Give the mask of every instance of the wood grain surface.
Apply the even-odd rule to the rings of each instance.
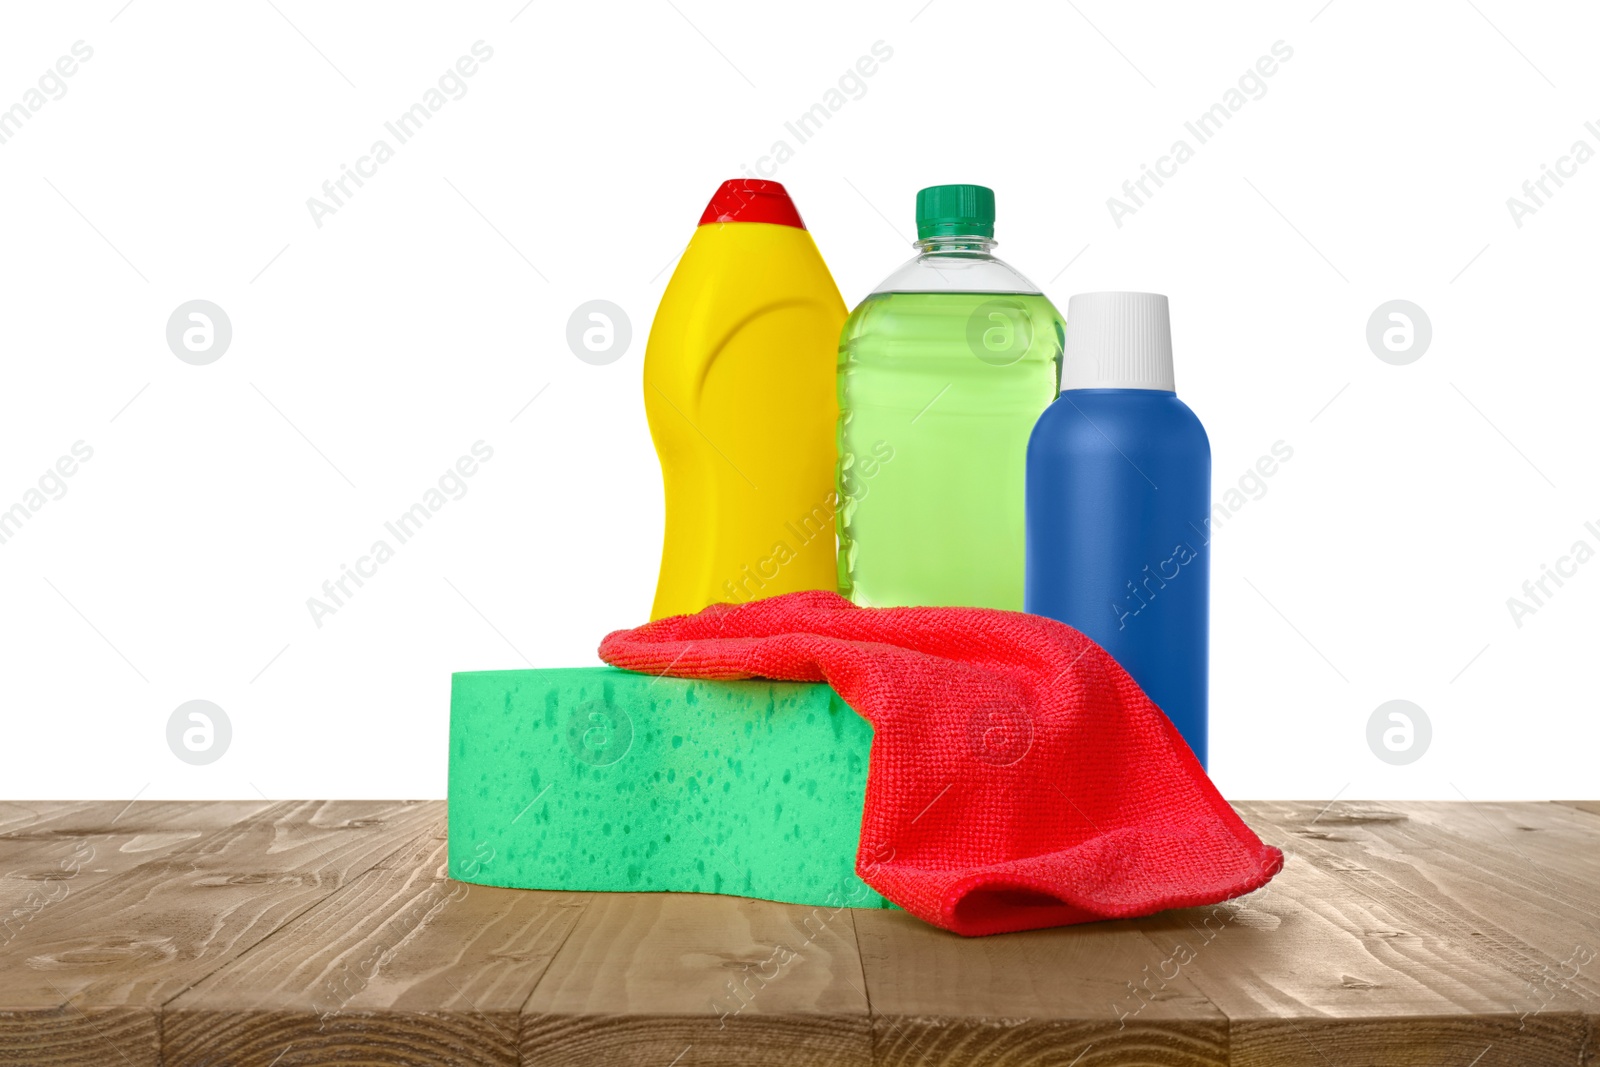
[[[290,926],[261,941],[167,1003],[163,1015],[165,1067],[197,1067],[209,1063],[259,1067],[358,1062],[372,1049],[403,1050],[405,1063],[515,1065],[519,1062],[519,1013],[583,909],[577,897],[472,885],[447,879],[444,825],[442,819],[403,849],[321,901]]]
[[[1226,1064],[1227,1018],[1179,971],[1163,966],[1163,954],[1130,923],[1105,923],[983,938],[964,938],[929,926],[903,912],[876,911],[857,914],[862,956],[872,1006],[877,1063],[903,1065],[982,1062],[1003,1065],[1075,1063],[1082,1067],[1130,1063],[1156,1063],[1178,1067]]]
[[[1411,1064],[1548,1065],[1582,1063],[1591,1024],[1577,996],[1539,1006],[1529,997],[1520,1005],[1516,996],[1536,964],[1514,932],[1524,925],[1491,908],[1476,922],[1446,872],[1426,866],[1437,850],[1455,854],[1474,846],[1471,836],[1412,824],[1414,815],[1473,829],[1476,813],[1467,805],[1240,804],[1240,811],[1265,839],[1286,849],[1286,871],[1260,891],[1223,908],[1238,915],[1198,958],[1190,976],[1232,1019],[1232,1063],[1243,1065],[1321,1065],[1343,1062]],[[1144,919],[1147,930],[1184,921],[1182,912]],[[1565,928],[1577,935],[1583,926],[1575,913]],[[1500,871],[1505,891],[1512,891],[1511,870]]]
[[[293,801],[273,804],[130,867],[42,909],[0,952],[0,1062],[55,1067],[59,1064],[125,1063],[132,1067],[156,1067],[161,1061],[160,1011],[165,1002],[273,932],[437,822],[438,807],[413,802]],[[197,805],[195,821],[203,827],[210,805]]]
[[[1579,1067],[1600,1062],[1600,803],[1252,802],[1238,809],[1289,861],[1270,885],[1230,903],[1124,921],[975,939],[957,938],[897,911],[802,906],[693,894],[566,894],[498,889],[448,879],[442,802],[0,802],[0,1064],[45,1067],[308,1067],[314,1065],[691,1067],[698,1064],[997,1065],[1216,1067]]]
[[[864,1065],[872,1062],[870,1018],[853,922],[862,912],[695,894],[593,894],[570,938],[523,1010],[523,1063],[531,1065],[608,1065],[613,1064],[740,1065],[760,1062],[782,1048],[783,1063],[805,1065]]]

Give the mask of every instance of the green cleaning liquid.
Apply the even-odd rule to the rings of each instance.
[[[1064,323],[1058,311],[1029,281],[993,256],[993,194],[979,186],[941,186],[918,194],[919,255],[853,310],[842,331],[838,366],[839,432],[839,592],[863,606],[957,605],[1022,610],[1024,570],[1024,486],[1027,445],[1034,423],[1058,393]]]

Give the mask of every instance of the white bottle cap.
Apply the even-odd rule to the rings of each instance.
[[[1133,292],[1108,292],[1072,295],[1068,304],[1063,348],[1062,389],[1099,388],[1129,388],[1174,391],[1171,338],[1168,299],[1165,295]]]

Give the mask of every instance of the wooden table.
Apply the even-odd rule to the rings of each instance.
[[[1262,836],[1290,853],[1284,872],[1267,887],[1232,904],[1116,922],[966,941],[896,912],[823,909],[717,896],[564,894],[473,887],[446,879],[443,802],[0,803],[0,1063],[44,1067],[296,1067],[309,1064],[508,1065],[880,1064],[1233,1065],[1520,1067],[1600,1064],[1600,803],[1244,803],[1239,808]]]

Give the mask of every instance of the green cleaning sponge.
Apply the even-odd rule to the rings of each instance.
[[[449,875],[459,880],[498,886],[574,891],[665,891],[722,893],[804,904],[888,907],[854,872],[872,731],[827,685],[765,681],[697,681],[598,667],[455,673],[452,686],[449,776]]]

